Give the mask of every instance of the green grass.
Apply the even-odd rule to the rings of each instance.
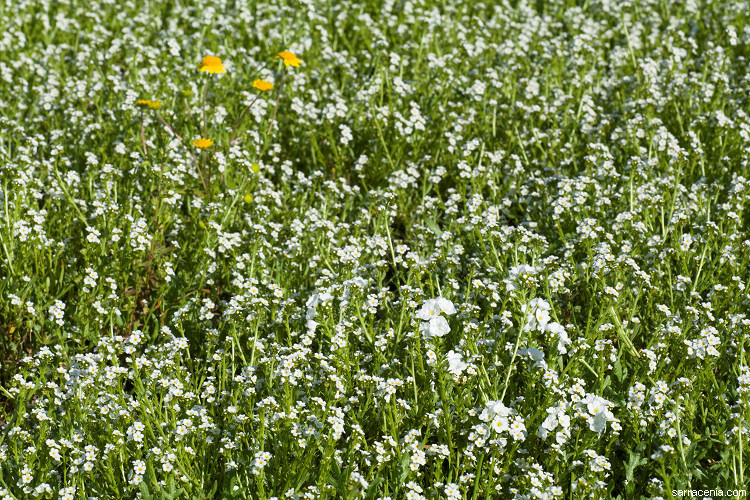
[[[749,8],[746,2],[469,2],[445,1],[285,2],[6,2],[0,5],[0,317],[0,498],[361,498],[372,499],[671,498],[683,490],[745,490],[750,482],[748,330],[750,220],[746,211],[750,152]],[[218,55],[228,70],[223,76],[199,71],[201,58]],[[288,49],[303,61],[288,67],[275,55]],[[256,78],[275,84],[265,93],[252,86]],[[214,141],[205,151],[192,145],[201,136]],[[136,104],[138,100],[159,101],[158,110]]]

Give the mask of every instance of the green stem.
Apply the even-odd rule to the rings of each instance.
[[[90,227],[86,221],[85,217],[69,193],[65,186],[65,184],[62,180],[55,165],[54,170],[60,186],[69,202],[72,204],[79,217],[85,226]]]
[[[235,142],[240,139],[237,137],[236,139],[235,135],[245,115],[260,97],[261,94],[258,94],[253,101],[249,104],[245,108],[238,119],[235,123],[232,131],[230,135],[229,146]]]
[[[144,127],[142,113],[141,115],[140,130],[142,142],[142,146],[144,154],[145,159],[148,160],[148,153],[146,144]]]
[[[517,340],[515,345],[514,350],[511,361],[509,365],[503,387],[503,390],[500,399],[501,403],[502,402],[506,393],[509,381],[512,371],[514,362],[516,358],[517,354],[521,341],[523,333],[526,323],[524,314],[522,323],[519,326],[519,331]]]
[[[207,92],[210,80],[210,79],[207,75],[203,90],[202,103],[202,109],[203,127],[202,131],[204,137],[207,137],[207,129],[206,106]]]

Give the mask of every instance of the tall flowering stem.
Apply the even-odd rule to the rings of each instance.
[[[280,96],[281,92],[284,82],[284,78],[286,74],[286,66],[285,66],[281,76],[277,90],[276,100],[274,110],[270,121],[269,126],[266,132],[266,136],[269,134],[273,125],[278,108],[280,100]]]
[[[249,110],[255,103],[260,97],[259,93],[252,102],[249,104],[245,108],[238,119],[235,123],[233,127],[232,133],[230,134],[230,138],[229,143],[230,145],[240,139],[235,137],[237,130],[243,119],[246,114]]]
[[[503,401],[508,387],[509,381],[513,368],[513,367],[524,332],[526,328],[527,319],[527,315],[525,313],[522,317],[522,321],[519,326],[519,330],[517,339],[516,343],[514,347],[514,351],[508,368],[503,386],[503,390],[499,400],[501,402]],[[522,303],[526,301],[522,299]],[[528,308],[528,304],[526,307]]]
[[[208,191],[208,186],[204,177],[198,161],[195,155],[183,138],[170,126],[157,110],[156,114],[159,119],[166,128],[178,139],[187,147],[192,157],[197,169],[203,185],[207,193]]]
[[[206,151],[202,150],[201,153],[201,163],[206,169],[207,174],[206,187],[206,194],[210,202],[212,191],[210,188],[211,184],[211,174],[210,163],[207,164],[206,155]]]
[[[186,95],[184,100],[186,109],[191,120],[192,121],[194,120],[194,116],[190,104],[190,100],[188,96],[187,97]]]
[[[268,141],[267,138],[271,131],[279,104],[281,91],[283,87],[285,75],[286,75],[286,66],[285,66],[279,81],[279,85],[277,89],[276,100],[273,113],[269,123],[269,126],[265,134],[263,147],[258,157],[258,158],[262,158],[268,145]]]
[[[143,118],[143,114],[141,113],[140,129],[142,145],[143,150],[145,159],[148,160],[148,154],[145,136]]]
[[[207,135],[207,125],[206,110],[206,106],[207,92],[210,80],[209,77],[206,77],[206,81],[204,85],[202,99],[202,131],[204,135]]]

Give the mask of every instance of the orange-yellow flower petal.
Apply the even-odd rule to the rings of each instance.
[[[213,140],[205,138],[200,138],[198,139],[193,141],[193,145],[200,149],[206,149],[213,145]]]
[[[158,100],[150,100],[140,99],[136,101],[137,105],[144,108],[148,107],[155,110],[156,109],[160,108],[162,106],[162,102]]]
[[[253,87],[260,90],[261,91],[265,91],[269,90],[273,88],[273,84],[267,81],[260,79],[256,79],[253,83]]]
[[[298,67],[302,61],[294,54],[288,51],[284,51],[280,53],[274,58],[282,58],[284,62],[285,66],[289,66]]]
[[[202,60],[200,71],[204,72],[208,72],[212,74],[221,73],[226,73],[226,67],[222,65],[222,62],[220,58],[213,56],[205,56]]]

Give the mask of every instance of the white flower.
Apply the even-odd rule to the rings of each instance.
[[[544,354],[541,350],[534,348],[524,348],[519,351],[520,356],[528,356],[534,363],[533,367],[538,368],[546,369],[547,365],[544,359]]]
[[[421,323],[420,330],[423,334],[425,339],[429,340],[434,337],[442,337],[451,331],[446,319],[441,316],[437,316],[428,321]]]
[[[555,430],[560,426],[563,429],[557,433],[556,440],[561,444],[569,434],[570,430],[570,417],[566,412],[566,404],[561,404],[556,407],[551,407],[546,410],[548,414],[547,418],[543,421],[538,430],[538,436],[543,439],[546,439],[548,433]]]
[[[514,291],[517,287],[517,281],[519,276],[530,275],[534,275],[537,271],[535,267],[522,264],[518,266],[514,267],[509,270],[509,278],[505,280],[506,286],[506,290],[510,292]]]
[[[524,440],[526,437],[526,428],[522,418],[520,416],[516,416],[514,420],[510,426],[510,432],[513,437],[515,441]]]
[[[545,331],[547,325],[550,320],[550,313],[549,315],[550,305],[542,299],[535,298],[530,301],[528,305],[522,306],[522,311],[527,313],[527,323],[523,331],[532,331],[537,329],[542,332]]]
[[[456,377],[459,377],[462,373],[467,367],[467,363],[463,362],[461,353],[457,353],[452,350],[447,353],[446,358],[449,364],[448,371]]]
[[[428,321],[442,313],[450,315],[455,314],[456,310],[453,304],[450,300],[440,297],[439,298],[426,300],[421,309],[417,314],[417,318]]]
[[[559,353],[563,354],[567,353],[567,345],[571,343],[571,341],[567,334],[566,329],[560,324],[555,322],[551,322],[546,325],[546,331],[550,332],[556,335],[558,340],[557,348]]]
[[[421,309],[416,315],[420,319],[424,321],[420,326],[420,331],[423,332],[424,338],[428,340],[433,337],[441,337],[448,333],[450,329],[446,319],[439,314],[444,313],[450,315],[457,312],[452,302],[442,297],[437,297],[439,298],[426,300]]]
[[[590,430],[600,433],[605,429],[607,422],[615,420],[613,413],[608,409],[611,404],[609,401],[593,394],[587,394],[580,402],[581,406],[585,407],[588,412],[588,421]]]
[[[481,421],[486,422],[493,420],[496,416],[507,420],[508,417],[515,414],[515,411],[506,407],[502,402],[498,401],[490,401],[486,403],[486,407],[480,415],[479,418]]]
[[[445,493],[448,499],[452,500],[454,499],[458,499],[462,496],[459,488],[457,484],[453,483],[449,483],[445,488]]]

